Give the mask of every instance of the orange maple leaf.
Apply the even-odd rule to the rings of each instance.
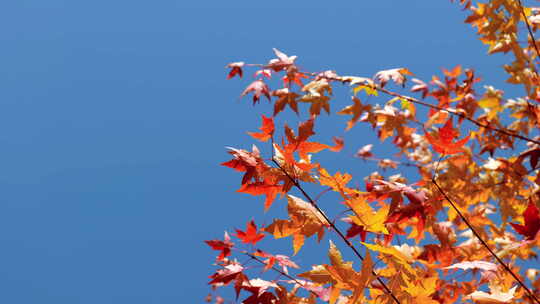
[[[251,221],[247,223],[247,226],[246,231],[241,231],[243,230],[236,229],[237,235],[237,237],[241,239],[243,243],[250,243],[254,245],[258,242],[263,238],[265,237],[265,234],[257,232],[257,227],[254,221],[252,219]]]
[[[304,84],[303,84],[301,79],[304,79],[309,78],[308,76],[303,73],[299,72],[291,72],[293,73],[289,73],[281,79],[283,80],[285,86],[287,87],[291,85],[291,83],[295,83],[296,84],[301,88],[303,88]]]
[[[451,116],[447,121],[443,127],[438,130],[438,134],[436,138],[426,132],[425,136],[428,141],[432,144],[434,150],[442,154],[448,155],[463,152],[463,146],[466,144],[470,137],[469,135],[462,139],[456,142],[453,142],[454,138],[459,134],[454,130]]]
[[[273,134],[275,129],[274,124],[273,118],[269,116],[269,118],[264,115],[262,115],[262,125],[259,129],[263,132],[249,132],[247,133],[256,139],[257,139],[263,142],[265,142],[272,137]]]
[[[264,181],[262,182],[254,182],[242,184],[241,188],[236,191],[238,192],[245,193],[257,196],[260,195],[265,195],[266,197],[264,207],[265,207],[265,211],[269,209],[275,199],[277,194],[282,192],[283,188],[281,185],[275,184],[269,184]]]

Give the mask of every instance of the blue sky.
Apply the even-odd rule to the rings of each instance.
[[[505,89],[501,56],[486,56],[486,49],[475,37],[473,30],[462,22],[465,16],[458,6],[447,1],[342,1],[337,5],[324,1],[219,1],[191,2],[184,0],[143,1],[103,1],[19,0],[0,3],[0,222],[0,302],[13,303],[200,303],[208,291],[207,284],[214,255],[202,241],[222,236],[224,229],[241,228],[252,217],[262,222],[272,217],[263,214],[260,199],[235,193],[240,181],[239,174],[218,165],[228,159],[224,146],[248,148],[253,142],[244,132],[257,130],[261,113],[269,113],[269,105],[252,107],[248,98],[237,98],[249,80],[226,80],[225,64],[235,61],[264,62],[273,57],[272,46],[299,57],[297,63],[311,71],[334,69],[341,74],[370,76],[379,70],[404,66],[424,80],[458,64],[475,68],[486,82]],[[338,167],[349,160],[348,168],[360,177],[367,173],[359,162],[344,156],[331,165]],[[365,144],[360,133],[351,133],[347,148],[352,151]],[[332,127],[343,130],[345,124]]]

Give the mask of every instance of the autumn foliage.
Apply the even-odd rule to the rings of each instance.
[[[495,0],[483,3],[470,0],[461,0],[459,4],[467,13],[465,22],[471,25],[487,48],[488,54],[505,53],[507,82],[523,88],[523,96],[505,96],[504,92],[482,84],[477,72],[460,66],[450,67],[428,80],[415,79],[414,71],[401,67],[383,70],[372,76],[344,76],[335,71],[309,71],[297,65],[297,58],[274,48],[274,57],[266,63],[229,63],[227,78],[251,78],[240,95],[255,105],[263,101],[272,103],[272,112],[261,115],[260,126],[246,126],[255,144],[241,144],[252,148],[228,148],[229,158],[222,165],[240,172],[239,191],[263,202],[264,213],[271,208],[286,208],[286,216],[265,224],[246,218],[245,228],[230,229],[223,238],[205,241],[216,254],[216,270],[209,278],[212,291],[206,300],[218,303],[358,303],[540,303],[540,263],[538,259],[540,240],[540,169],[537,164],[540,157],[540,79],[538,72],[540,54],[534,35],[540,24],[540,8],[523,7],[517,0]],[[380,169],[366,176],[354,176],[346,169],[330,171],[318,155],[340,153],[345,143],[341,137],[315,138],[322,115],[346,117],[343,132],[373,132],[381,141],[360,147],[351,161],[374,162]],[[294,260],[311,237],[318,242],[320,250],[328,252],[328,258],[311,266]],[[293,253],[288,255],[259,246],[260,240],[290,238]],[[350,103],[332,99],[334,90],[350,87]],[[391,146],[394,157],[379,157],[377,144]],[[231,286],[235,294],[229,299],[219,292],[223,286]],[[294,119],[277,119],[288,111]]]

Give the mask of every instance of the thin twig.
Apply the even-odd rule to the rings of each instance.
[[[289,179],[293,184],[303,195],[309,202],[317,211],[327,222],[330,226],[340,237],[361,261],[364,261],[364,257],[360,253],[346,237],[318,206],[316,203],[303,188],[275,159],[271,159],[276,165]],[[400,302],[397,298],[382,279],[378,275],[373,269],[371,273],[375,276],[377,281],[382,285],[384,289],[392,298],[396,303],[400,304]]]

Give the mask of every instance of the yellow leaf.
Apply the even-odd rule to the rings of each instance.
[[[380,245],[361,242],[361,243],[369,249],[373,251],[376,251],[389,256],[394,257],[393,261],[404,267],[409,273],[413,273],[414,272],[413,268],[409,265],[409,258],[407,257],[395,248],[393,247],[385,247]]]
[[[355,96],[358,92],[359,91],[364,90],[367,95],[379,96],[378,95],[378,91],[374,88],[370,86],[362,85],[358,86],[353,88],[353,93]]]
[[[384,223],[388,216],[389,207],[385,206],[374,212],[370,205],[366,202],[365,198],[361,196],[358,196],[352,200],[347,200],[346,203],[353,211],[355,214],[350,216],[351,219],[356,225],[363,226],[365,230],[376,233],[380,233],[387,234],[389,233]]]
[[[342,192],[346,187],[346,184],[352,179],[351,175],[346,173],[342,174],[338,172],[333,176],[328,173],[323,167],[319,171],[319,182],[321,185],[331,187],[334,191],[338,192]]]
[[[500,99],[495,97],[486,97],[478,102],[478,105],[485,110],[488,114],[488,119],[492,120],[491,119],[495,118],[498,114],[500,112],[504,109],[503,108],[500,103]]]
[[[428,296],[432,294],[436,291],[436,285],[438,278],[436,277],[430,277],[428,278],[423,278],[421,281],[417,282],[408,282],[408,286],[406,289],[407,293],[414,297]]]
[[[404,98],[401,98],[401,105],[402,109],[406,109],[409,110],[409,111],[413,117],[415,116],[416,112],[416,110],[414,104],[408,100]]]

